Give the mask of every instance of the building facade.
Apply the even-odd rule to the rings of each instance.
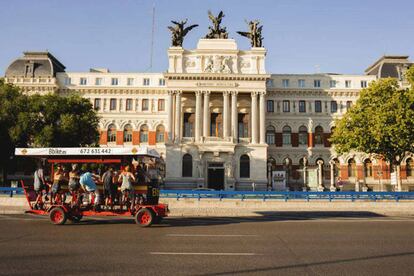
[[[100,117],[100,146],[105,147],[116,147],[143,145],[157,149],[165,160],[166,167],[165,188],[180,189],[208,188],[230,190],[252,190],[252,182],[256,190],[275,189],[306,190],[365,190],[369,189],[382,191],[395,189],[414,190],[413,156],[407,156],[402,163],[401,171],[402,187],[391,186],[391,170],[389,164],[363,153],[352,153],[339,157],[328,142],[336,118],[340,118],[357,100],[360,91],[376,79],[386,77],[398,78],[402,85],[408,85],[402,76],[411,64],[407,56],[384,56],[366,70],[364,75],[320,74],[267,74],[265,67],[266,48],[239,49],[234,39],[200,39],[195,50],[190,50],[172,46],[168,51],[169,68],[165,73],[113,73],[106,69],[92,69],[88,72],[67,72],[64,65],[48,52],[25,52],[24,56],[13,61],[6,71],[5,81],[18,86],[26,93],[56,93],[63,96],[77,93],[90,100]],[[282,186],[275,185],[275,172],[283,172]]]

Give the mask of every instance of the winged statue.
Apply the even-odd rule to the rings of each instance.
[[[221,27],[220,25],[225,15],[224,14],[221,10],[217,16],[217,17],[213,15],[211,11],[208,11],[208,16],[212,23],[212,26],[209,26],[209,31],[205,38],[210,39],[226,39],[228,38],[228,34],[226,28],[227,27]]]
[[[184,19],[186,20],[178,21],[172,21],[170,22],[174,24],[174,26],[168,26],[168,28],[171,32],[172,38],[172,46],[178,47],[182,47],[184,37],[186,36],[189,31],[196,27],[198,27],[198,24],[191,25],[187,27],[184,26],[188,23],[188,19]]]
[[[246,21],[246,22],[249,26],[249,32],[244,32],[238,31],[237,33],[242,36],[246,37],[250,39],[251,45],[251,47],[263,47],[263,41],[262,30],[263,26],[259,26],[260,22],[258,20],[255,20],[251,21]]]

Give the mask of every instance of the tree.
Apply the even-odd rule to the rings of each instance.
[[[401,184],[399,176],[400,165],[401,161],[406,154],[414,152],[414,92],[412,88],[408,89],[401,89],[396,79],[386,78],[374,82],[367,88],[362,90],[359,98],[354,106],[344,115],[342,119],[336,121],[334,131],[330,140],[334,145],[335,151],[341,154],[352,151],[363,152],[376,155],[390,163],[397,173],[398,189],[401,190]],[[414,65],[407,73],[407,77],[412,84],[414,80]]]

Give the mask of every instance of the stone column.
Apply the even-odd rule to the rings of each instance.
[[[303,182],[304,180],[303,191],[306,192],[307,190],[307,159],[305,156],[303,159],[304,166],[303,169]]]
[[[260,132],[259,130],[260,136],[259,140],[260,144],[264,144],[266,143],[265,134],[266,136],[265,123],[265,116],[266,112],[265,107],[265,92],[260,92],[259,109],[260,115],[259,126]]]
[[[200,91],[196,91],[195,93],[196,97],[196,101],[195,120],[195,142],[199,142],[200,140],[201,134],[202,128],[201,130],[202,123],[201,125],[202,107],[202,92]]]
[[[252,92],[251,95],[251,127],[252,125],[251,136],[252,136],[251,141],[252,144],[257,144],[257,140],[258,128],[257,124],[258,119],[257,102],[257,92]]]
[[[175,112],[175,132],[174,130],[175,137],[175,141],[176,143],[180,143],[181,137],[181,94],[182,92],[180,91],[178,92],[176,92],[176,98],[175,103],[176,101]]]
[[[232,95],[231,100],[231,105],[232,103],[231,110],[231,123],[232,135],[235,143],[236,142],[237,144],[238,136],[238,119],[237,100],[237,96],[238,92],[236,91],[232,91],[231,94]]]
[[[206,137],[210,136],[209,132],[210,116],[209,100],[210,96],[210,92],[208,91],[204,91],[204,105],[203,124],[203,136]]]
[[[323,162],[322,160],[318,160],[317,162],[318,168],[318,191],[323,191],[324,189],[323,182],[323,178],[322,174],[323,170]]]
[[[331,192],[335,192],[336,191],[335,182],[335,176],[334,171],[335,167],[335,163],[332,159],[330,162],[330,190]]]
[[[224,91],[223,94],[223,138],[225,138],[229,136],[229,93],[228,91]]]
[[[173,140],[173,110],[173,98],[174,96],[173,91],[168,91],[168,95],[167,112],[168,116],[167,120],[167,130],[166,128],[168,135],[168,142],[172,142]]]

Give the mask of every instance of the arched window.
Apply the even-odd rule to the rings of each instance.
[[[291,128],[288,126],[284,126],[282,130],[282,137],[283,145],[291,145]]]
[[[157,125],[156,132],[156,143],[161,143],[165,141],[164,134],[165,136],[165,129],[163,125],[159,125],[158,127]]]
[[[323,128],[321,126],[317,126],[315,129],[315,145],[323,145],[324,141],[323,140]]]
[[[182,159],[182,177],[192,177],[192,166],[193,168],[192,156],[189,154],[184,154],[183,158]]]
[[[240,178],[250,178],[250,160],[248,156],[249,155],[242,155],[240,158]]]
[[[123,133],[123,141],[126,142],[132,142],[132,126],[128,124],[126,125],[125,125]]]
[[[268,126],[266,132],[266,143],[270,145],[271,145],[275,144],[275,128],[272,126]]]
[[[299,161],[299,167],[302,169],[306,166],[308,165],[308,161],[307,158],[305,163],[305,158],[301,158]]]
[[[406,161],[406,173],[407,177],[409,177],[413,176],[413,169],[414,163],[412,158],[408,158]]]
[[[308,133],[307,128],[306,126],[302,126],[300,127],[299,128],[299,144],[302,145],[307,145],[308,143]]]
[[[107,136],[107,141],[110,142],[116,142],[116,126],[113,124],[112,124],[108,127]]]
[[[352,157],[350,160],[349,158],[348,165],[348,177],[356,177],[356,163],[354,159]]]
[[[372,177],[373,175],[372,165],[372,161],[370,159],[366,159],[364,162],[364,173],[365,177]]]
[[[148,126],[146,125],[142,125],[140,128],[140,143],[147,143],[148,141]]]

